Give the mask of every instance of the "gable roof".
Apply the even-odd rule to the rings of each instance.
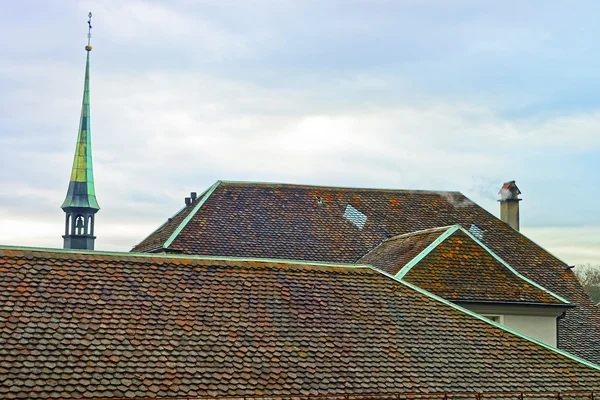
[[[139,251],[150,252],[161,251],[170,244],[169,241],[178,230],[186,225],[189,217],[193,215],[219,184],[219,181],[212,186],[198,197],[198,200],[194,202],[189,206],[182,208],[158,228],[132,249],[132,251]]]
[[[356,263],[368,264],[372,265],[392,275],[396,275],[404,266],[428,249],[443,235],[447,233],[452,227],[447,226],[445,227],[434,228],[395,236],[385,240],[380,244],[369,252],[360,258]]]
[[[600,363],[600,319],[597,308],[586,294],[572,271],[565,269],[566,264],[458,192],[449,192],[340,188],[267,183],[217,182],[214,191],[195,206],[193,216],[180,223],[163,246],[165,251],[204,255],[279,258],[353,263],[384,240],[394,236],[437,227],[458,224],[467,227],[473,226],[481,232],[481,242],[524,276],[553,291],[577,306],[559,321],[560,347],[594,362]],[[344,216],[349,204],[367,218],[360,228]],[[133,251],[151,251],[157,249],[141,244],[135,247]]]
[[[559,391],[600,389],[600,368],[522,336],[404,282],[366,266],[175,256],[57,251],[0,247],[0,303],[7,306],[0,308],[0,395],[4,398],[38,397],[125,398],[219,395],[284,395],[303,394],[448,391]]]
[[[387,240],[360,259],[358,263],[370,264],[446,299],[456,301],[464,300],[473,301],[532,304],[560,306],[570,306],[569,302],[548,290],[525,278],[508,265],[459,225],[450,227],[436,228],[399,236]]]

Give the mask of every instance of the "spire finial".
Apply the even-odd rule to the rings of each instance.
[[[90,12],[89,11],[88,17],[89,17],[87,22],[89,27],[88,30],[87,39],[88,37],[88,43],[86,47],[85,48],[88,52],[92,50],[92,46],[90,44],[91,36],[91,31],[92,27],[91,22],[92,13]]]

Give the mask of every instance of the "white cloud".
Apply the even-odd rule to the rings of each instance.
[[[600,123],[598,115],[583,115],[520,123],[504,120],[482,106],[473,107],[463,104],[442,104],[418,107],[389,104],[367,107],[350,104],[346,108],[328,107],[320,98],[322,93],[346,88],[334,86],[308,90],[269,88],[190,74],[144,74],[133,76],[96,73],[92,93],[92,118],[97,194],[102,208],[98,220],[98,243],[114,249],[128,250],[181,206],[183,197],[191,190],[201,191],[216,179],[245,179],[410,188],[461,190],[477,201],[488,200],[489,193],[481,195],[486,176],[496,177],[504,164],[511,162],[514,144],[519,143],[520,148],[560,147],[563,152],[598,145],[598,140],[592,133]],[[44,203],[58,205],[53,217],[61,215],[59,208],[70,169],[72,148],[70,144],[58,154],[53,154],[52,173],[56,189],[40,192],[37,187],[35,169],[44,170],[50,160],[33,156],[28,164],[28,174],[14,193],[27,198],[42,194]],[[61,235],[61,224],[57,220],[52,226],[28,220],[21,224],[10,218],[3,224],[24,233],[0,237],[0,241],[13,240],[31,245],[48,243]],[[63,141],[74,142],[79,104],[71,110],[64,106],[53,110],[53,118],[64,125]],[[40,106],[53,98],[71,97],[72,84],[62,91],[54,88],[37,95]],[[560,140],[559,131],[573,132],[576,140]],[[29,101],[30,94],[16,94],[15,103]],[[15,160],[32,149],[15,148]],[[39,118],[43,121],[49,112],[40,108]],[[28,210],[13,205],[22,214]],[[588,257],[596,257],[590,247]],[[34,70],[30,77],[40,79]]]
[[[275,181],[360,186],[460,190],[489,209],[496,212],[495,192],[502,181],[518,176],[537,177],[552,175],[555,162],[529,155],[556,151],[562,157],[600,149],[600,115],[597,111],[561,112],[541,118],[508,118],[497,113],[498,102],[529,105],[540,100],[536,91],[497,94],[478,88],[481,93],[466,92],[454,68],[466,66],[465,75],[474,70],[467,59],[449,67],[444,61],[454,62],[468,52],[522,51],[546,41],[549,36],[524,17],[525,24],[504,27],[502,38],[496,40],[498,27],[513,16],[512,10],[496,22],[496,12],[462,25],[450,11],[460,14],[459,20],[469,19],[462,12],[475,6],[473,1],[450,6],[435,16],[423,2],[380,3],[390,14],[380,15],[370,4],[352,10],[345,2],[319,3],[261,2],[257,3],[165,2],[107,0],[102,2],[80,1],[67,11],[85,16],[90,9],[94,12],[94,40],[105,44],[92,53],[92,127],[97,194],[102,209],[98,217],[99,247],[128,249],[183,205],[183,198],[190,190],[201,191],[217,179]],[[52,59],[64,42],[41,37],[43,46],[8,46],[14,57],[0,65],[0,111],[2,155],[0,165],[0,243],[59,244],[63,218],[60,209],[70,172],[82,90],[83,54],[76,65]],[[428,93],[421,86],[425,80],[453,82],[453,96]],[[204,64],[216,61],[216,68],[249,71],[243,78],[223,78],[227,73],[206,69]],[[592,259],[600,239],[593,239],[583,252],[568,249],[574,244],[563,244],[566,254],[585,254]],[[363,51],[373,57],[373,69],[349,64]],[[320,59],[304,59],[320,49],[335,63],[322,68]],[[33,40],[47,24],[28,24],[27,40]],[[239,61],[258,56],[266,49],[274,52],[254,65]],[[67,17],[62,13],[51,20],[54,35]],[[396,31],[398,14],[412,22]],[[405,5],[420,18],[406,17]],[[380,46],[384,51],[370,53],[368,46]],[[522,34],[533,32],[516,47]],[[147,50],[151,56],[138,57],[140,50]],[[16,31],[2,30],[6,39]],[[294,58],[293,67],[281,54]],[[114,48],[113,59],[103,58]],[[538,226],[553,222],[536,220]]]

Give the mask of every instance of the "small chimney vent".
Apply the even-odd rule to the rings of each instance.
[[[499,191],[500,199],[498,200],[500,203],[500,219],[519,232],[520,227],[519,214],[519,203],[522,199],[518,198],[521,193],[514,180],[513,181],[505,182]]]
[[[185,197],[185,203],[186,207],[189,207],[191,205],[192,201],[193,200],[189,197]]]
[[[191,192],[191,201],[194,202],[195,202],[195,201],[197,197],[197,192]]]

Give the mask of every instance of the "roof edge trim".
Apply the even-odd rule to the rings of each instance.
[[[402,267],[395,276],[396,278],[401,279],[423,258],[451,235],[458,230],[461,229],[461,225],[452,225],[443,233],[435,240],[415,257]]]
[[[557,256],[553,253],[549,251],[543,246],[542,246],[528,236],[523,233],[519,230],[515,230],[511,228],[513,232],[515,232],[519,235],[523,237],[553,257],[558,261],[568,266],[569,264]],[[482,211],[491,217],[497,220],[500,220],[500,218],[481,206],[479,206],[480,210]],[[509,225],[505,223],[507,226]]]
[[[372,268],[369,266],[359,264],[303,260],[264,258],[234,257],[199,255],[164,253],[130,252],[108,251],[82,250],[55,248],[48,248],[20,246],[0,245],[0,250],[50,253],[84,255],[111,256],[138,258],[148,258],[197,260],[216,261],[222,261],[255,262],[285,264],[311,266],[350,268]]]
[[[168,224],[170,218],[172,218],[176,216],[181,212],[183,211],[185,207],[184,207],[180,209],[162,224],[148,235],[139,242],[139,243],[132,247],[132,249],[136,247],[140,244],[142,243],[158,231],[162,228],[167,224]],[[161,247],[157,248],[160,249],[160,248]]]
[[[480,246],[507,268],[514,274],[519,278],[539,289],[544,291],[560,301],[566,304],[572,304],[572,303],[544,287],[533,281],[527,278],[521,274],[490,249],[484,244],[476,237],[467,230],[461,227],[461,231],[465,233]]]
[[[553,253],[548,250],[543,246],[542,246],[528,236],[527,236],[519,231],[515,231],[519,234],[524,237],[528,240],[553,257],[560,262],[566,265],[567,266],[569,266],[569,263],[566,262],[557,256]]]
[[[544,303],[528,302],[506,301],[488,301],[480,300],[458,299],[453,299],[454,302],[459,303],[477,304],[488,305],[497,305],[520,306],[531,307],[554,308],[560,308],[560,309],[576,307],[578,305],[571,303]]]
[[[176,230],[174,231],[163,245],[163,248],[168,248],[183,229],[214,191],[218,187],[221,182],[222,181],[218,180],[207,190],[202,198],[195,207],[188,215],[180,224]]]
[[[368,265],[364,265],[412,289],[431,298],[487,323],[517,336],[539,345],[545,348],[560,354],[566,357],[595,369],[600,371],[600,365],[595,364],[565,351],[554,347],[523,334],[505,326],[488,319],[474,312],[467,309],[442,298],[432,293],[395,276]]]

